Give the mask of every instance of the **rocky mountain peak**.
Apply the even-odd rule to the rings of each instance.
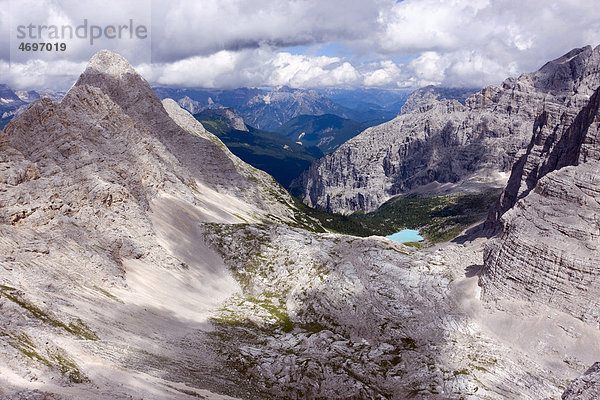
[[[429,85],[414,91],[409,97],[401,109],[400,114],[405,114],[419,109],[419,107],[424,106],[434,101],[446,99],[447,100],[456,100],[464,105],[467,98],[478,91],[480,89],[472,88],[451,88]]]
[[[92,70],[98,73],[106,74],[111,76],[120,78],[127,73],[132,74],[137,74],[137,73],[125,58],[109,50],[104,49],[97,52],[90,60],[84,74]]]
[[[65,97],[69,97],[74,88],[86,86],[96,87],[122,108],[124,112],[140,125],[154,125],[163,123],[170,126],[163,128],[167,131],[174,130],[172,123],[160,101],[146,80],[134,70],[126,59],[119,55],[107,50],[101,50],[93,56],[84,72],[80,76],[75,85]]]
[[[599,69],[600,57],[600,48],[593,49],[590,45],[581,48],[577,48],[572,50],[560,57],[547,63],[530,76],[535,88],[543,90],[555,96],[569,96],[578,88],[588,75],[597,73]],[[590,87],[584,84],[578,91],[581,95],[590,96],[596,88],[593,85]]]

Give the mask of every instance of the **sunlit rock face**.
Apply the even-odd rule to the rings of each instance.
[[[600,113],[600,88],[592,97],[588,105],[582,109],[569,128],[559,135],[555,134],[553,142],[546,135],[546,152],[538,153],[540,139],[544,134],[545,126],[539,126],[534,133],[522,170],[516,167],[512,174],[524,174],[522,189],[526,194],[500,218],[501,234],[486,245],[485,266],[481,280],[483,300],[493,300],[507,297],[522,298],[551,305],[589,323],[600,324]]]
[[[338,150],[314,163],[296,182],[295,186],[303,191],[303,201],[308,205],[337,212],[372,211],[391,197],[432,182],[458,182],[483,172],[509,172],[530,141],[531,133],[543,114],[547,115],[548,131],[557,134],[568,127],[600,83],[600,48],[593,49],[589,46],[574,50],[546,64],[539,71],[508,79],[498,86],[489,86],[468,98],[464,105],[454,100],[433,101],[382,125],[370,128],[341,146]],[[511,205],[508,199],[500,209],[506,211]],[[504,196],[509,199],[517,193]]]

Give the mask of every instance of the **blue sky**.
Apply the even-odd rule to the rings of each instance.
[[[41,88],[66,89],[76,79],[93,53],[102,48],[108,48],[123,55],[153,84],[187,87],[262,87],[284,85],[295,87],[353,87],[414,88],[430,84],[477,87],[499,83],[505,78],[534,70],[574,48],[600,44],[600,9],[594,2],[578,0],[407,0],[400,2],[392,0],[176,0],[169,1],[149,0],[119,1],[115,0],[0,0],[0,82],[19,88]],[[68,51],[24,52],[17,49],[24,40],[17,37],[16,27],[22,24],[79,26],[86,19],[89,24],[104,28],[133,21],[148,28],[148,37],[142,40],[98,38],[92,47],[87,39],[69,38],[53,42],[65,42]]]

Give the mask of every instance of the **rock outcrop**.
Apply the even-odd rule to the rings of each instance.
[[[479,91],[479,89],[471,88],[449,88],[430,85],[416,90],[410,95],[400,110],[400,114],[405,114],[417,110],[421,107],[438,100],[456,100],[464,105],[468,97]]]
[[[600,362],[597,362],[583,374],[571,383],[571,384],[563,394],[561,398],[563,400],[595,400],[600,398]]]
[[[567,130],[554,130],[554,135],[548,135],[545,114],[539,119],[528,151],[515,166],[503,199],[507,201],[509,192],[514,196],[517,185],[511,186],[514,182],[521,183],[517,197],[522,197],[500,218],[501,234],[488,243],[484,257],[485,265],[481,278],[482,298],[489,301],[505,298],[525,298],[538,303],[545,303],[595,325],[600,323],[600,178],[600,89],[598,89]]]
[[[574,165],[577,157],[573,152],[579,149],[580,145],[577,138],[569,137],[575,134],[584,134],[585,127],[580,126],[589,123],[584,116],[574,123],[580,125],[569,129],[575,117],[586,104],[588,94],[593,93],[600,84],[596,79],[592,79],[600,70],[600,55],[585,48],[583,54],[589,53],[588,57],[582,60],[570,52],[555,63],[548,63],[540,71],[540,75],[536,81],[539,86],[547,86],[552,88],[552,95],[565,97],[565,107],[547,103],[540,114],[536,117],[533,128],[533,135],[528,145],[517,158],[512,170],[508,183],[497,205],[491,210],[487,223],[488,228],[497,230],[500,217],[508,210],[513,207],[518,200],[526,196],[543,176],[552,171],[567,165]],[[574,82],[564,77],[579,77]],[[577,93],[569,98],[568,93]]]
[[[432,182],[457,182],[486,171],[507,172],[530,141],[531,133],[546,114],[549,122],[548,131],[566,129],[600,83],[599,63],[600,47],[593,49],[589,47],[576,49],[557,59],[548,63],[536,72],[508,79],[498,86],[489,86],[468,98],[464,106],[457,101],[435,101],[412,112],[401,115],[389,122],[366,130],[340,147],[337,151],[316,162],[294,184],[303,191],[303,200],[306,204],[331,211],[348,212],[359,210],[372,211],[391,197]]]

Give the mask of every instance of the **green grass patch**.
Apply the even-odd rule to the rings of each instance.
[[[78,319],[74,322],[70,322],[66,324],[59,320],[52,317],[35,305],[28,301],[18,294],[16,289],[1,285],[0,288],[0,296],[3,296],[17,304],[31,313],[33,317],[55,327],[60,328],[82,339],[89,340],[99,340],[96,335],[82,320]]]
[[[68,358],[67,356],[61,353],[50,354],[50,356],[55,366],[59,368],[62,374],[68,377],[71,382],[76,383],[80,383],[89,382],[89,378],[82,373],[76,363]]]
[[[322,227],[330,231],[340,233],[363,237],[374,235],[386,236],[405,229],[416,229],[431,244],[448,241],[458,236],[463,230],[476,223],[485,219],[490,208],[499,197],[502,189],[490,189],[480,193],[451,195],[431,197],[421,197],[413,195],[402,196],[391,199],[375,211],[368,213],[360,211],[350,215],[333,214],[311,208],[298,201],[297,208],[309,217],[318,221]],[[415,243],[405,243],[405,245],[418,247],[422,245]]]
[[[252,297],[248,297],[240,301],[240,305],[246,301],[250,302],[267,311],[272,318],[276,320],[275,324],[266,325],[270,328],[277,328],[282,330],[285,332],[291,332],[294,328],[294,324],[286,310],[281,307],[274,304],[267,300],[262,300]],[[234,311],[226,308],[221,310],[220,314],[212,319],[216,323],[232,327],[254,326],[255,324],[239,315]]]
[[[104,289],[96,285],[93,286],[93,287],[107,297],[113,300],[115,300],[122,303],[122,299],[121,301],[118,297]]]
[[[0,332],[0,336],[7,337],[9,345],[29,358],[35,361],[37,361],[47,366],[52,366],[52,363],[47,359],[41,355],[39,353],[35,346],[27,335],[23,333],[18,335],[12,335],[4,332]]]
[[[72,382],[77,383],[89,382],[89,378],[84,375],[74,361],[70,360],[63,352],[48,352],[48,357],[42,356],[27,334],[23,333],[17,334],[10,334],[0,330],[0,337],[5,337],[9,345],[27,357],[48,367],[56,368]]]

